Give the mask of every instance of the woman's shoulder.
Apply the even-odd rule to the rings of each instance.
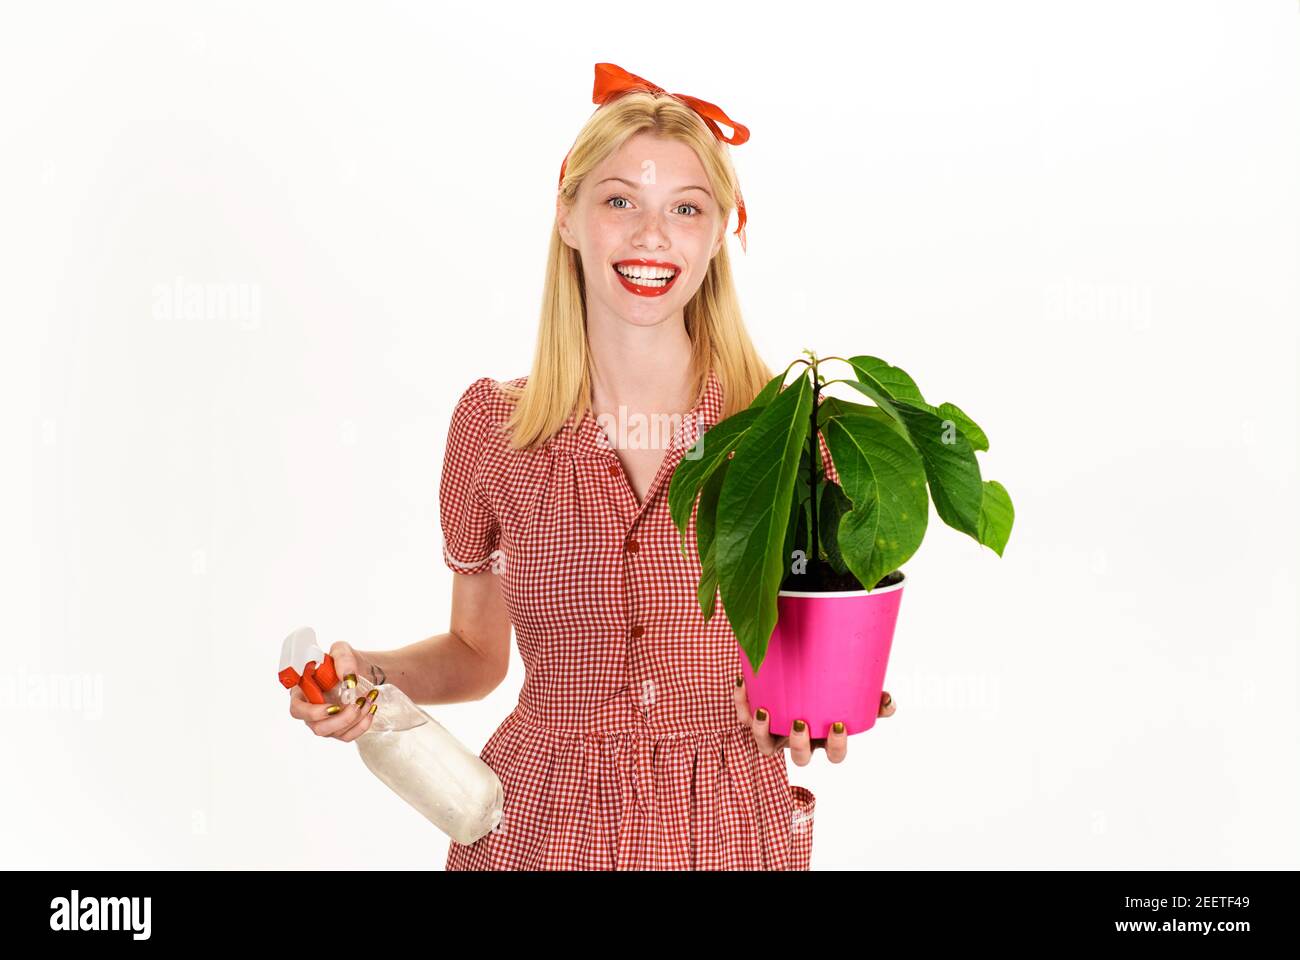
[[[462,391],[456,403],[452,418],[453,430],[474,432],[480,441],[486,443],[494,436],[500,437],[502,428],[506,422],[520,393],[528,378],[524,376],[505,381],[499,381],[491,377],[484,376],[473,381]]]
[[[488,414],[496,418],[503,418],[508,415],[527,381],[527,376],[518,377],[511,380],[501,381],[491,377],[484,376],[475,380],[464,389],[457,402],[458,407],[463,406],[476,412]]]

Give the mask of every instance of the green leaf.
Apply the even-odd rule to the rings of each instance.
[[[806,563],[806,543],[809,512],[808,507],[809,501],[796,499],[792,501],[783,552],[784,568],[783,572],[782,589],[789,589],[789,577],[798,576],[794,571],[797,562]],[[801,559],[794,556],[796,550],[804,550],[804,555]]]
[[[829,422],[825,436],[845,494],[853,508],[841,518],[837,540],[845,563],[867,591],[912,556],[922,542],[928,522],[928,498],[926,492],[926,476],[922,458],[908,440],[871,417],[848,415]]]
[[[931,411],[944,420],[952,420],[960,431],[965,435],[974,450],[988,450],[988,440],[983,430],[960,409],[954,404],[946,402]]]
[[[869,417],[884,425],[888,426],[903,437],[907,436],[905,429],[897,419],[878,406],[854,403],[837,397],[827,397],[819,412],[819,424],[851,414]]]
[[[806,442],[801,448],[800,457],[800,464],[796,478],[791,504],[790,515],[783,550],[783,561],[785,565],[785,577],[791,574],[794,560],[793,553],[804,541],[803,537],[805,514],[805,506],[810,495],[808,471],[810,459]]]
[[[708,478],[702,489],[696,514],[696,543],[702,566],[702,577],[697,593],[705,621],[711,620],[714,611],[718,581],[716,571],[714,547],[717,504],[723,481],[731,462],[725,457]]]
[[[965,436],[974,450],[988,450],[988,440],[982,429],[955,404],[944,402],[936,408],[925,401],[915,381],[904,371],[887,363],[879,358],[868,356],[860,356],[849,359],[856,371],[866,373],[879,384],[892,399],[900,400],[936,415],[942,420],[952,420],[956,426]]]
[[[928,406],[913,378],[900,368],[891,365],[877,357],[867,356],[859,356],[848,359],[857,371],[865,373],[878,383],[893,398],[909,402],[924,408]]]
[[[718,585],[715,560],[714,546],[711,542],[703,564],[701,578],[697,588],[697,600],[706,623],[710,621],[715,613]]]
[[[794,496],[795,501],[802,501],[808,498],[811,493],[809,471],[810,456],[806,441],[800,451],[800,461],[795,483]]]
[[[825,480],[821,485],[821,493],[818,503],[818,523],[819,549],[824,552],[826,559],[837,573],[845,573],[848,569],[839,544],[839,534],[841,518],[853,509],[853,504],[844,493],[840,485]]]
[[[796,547],[802,509],[802,504],[796,497],[792,502],[787,524],[786,532],[783,542],[783,550],[782,554],[785,565],[785,571],[784,576],[790,576],[794,561],[793,553]]]
[[[786,566],[782,551],[800,456],[800,445],[806,442],[810,426],[812,391],[808,376],[801,376],[778,394],[760,413],[736,444],[732,467],[725,477],[718,503],[715,548],[721,599],[740,645],[757,673],[777,620],[777,596]]]
[[[739,439],[760,416],[762,409],[746,409],[716,424],[704,432],[691,447],[701,455],[696,459],[682,459],[674,470],[669,486],[668,497],[670,516],[680,535],[684,539],[695,500],[709,476],[734,448]],[[684,553],[685,546],[682,542],[681,547]]]
[[[939,516],[946,524],[978,540],[978,523],[983,495],[979,465],[970,442],[958,428],[945,426],[944,421],[934,413],[893,397],[868,371],[854,366],[859,380],[845,382],[869,397],[903,426],[912,445],[920,455],[930,487],[930,493]]]
[[[983,483],[983,496],[979,521],[979,542],[990,547],[1001,557],[1010,535],[1014,519],[1014,509],[1008,493],[1001,483],[990,480]]]
[[[947,428],[937,415],[897,401],[896,409],[913,445],[921,457],[929,483],[931,495],[940,518],[951,527],[978,539],[978,521],[983,492],[979,465],[972,447],[960,430]]]
[[[788,373],[788,369],[770,380],[749,405],[748,409],[757,409],[767,405],[782,390],[785,377]]]

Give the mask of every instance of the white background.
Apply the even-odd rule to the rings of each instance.
[[[0,183],[3,655],[0,659],[0,867],[442,868],[447,840],[364,769],[353,745],[318,738],[292,718],[273,675],[281,639],[299,624],[376,651],[447,631],[451,574],[441,563],[435,496],[452,403],[474,378],[528,373],[559,163],[591,110],[592,64],[603,60],[720,105],[753,133],[734,153],[750,215],[748,256],[729,238],[748,327],[774,370],[811,348],[827,354],[873,353],[911,372],[932,402],[957,401],[990,433],[983,474],[1004,482],[1016,502],[1016,528],[1002,560],[936,520],[912,562],[886,685],[900,706],[833,766],[821,755],[789,776],[817,794],[814,869],[1300,867],[1297,689],[1296,331],[1300,253],[1300,5],[1294,0],[1154,3],[656,4],[649,18],[601,4],[7,4],[0,25]],[[514,704],[523,675],[516,653],[508,680],[485,701],[430,710],[475,752]],[[164,292],[179,282],[258,298],[190,315]],[[70,679],[87,698],[59,699]]]

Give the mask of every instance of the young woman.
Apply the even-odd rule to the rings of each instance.
[[[748,133],[711,104],[667,92],[610,64],[598,64],[594,111],[562,166],[538,340],[530,374],[501,384],[485,376],[468,385],[452,413],[439,496],[445,563],[454,571],[452,632],[394,652],[362,653],[340,643],[330,648],[341,673],[365,669],[396,684],[422,704],[484,697],[506,674],[512,624],[526,672],[518,702],[480,753],[504,784],[504,816],[495,830],[469,846],[451,842],[446,869],[808,869],[815,796],[787,779],[785,747],[802,767],[818,746],[836,763],[846,755],[845,733],[810,744],[807,730],[774,739],[762,708],[752,715],[741,683],[736,640],[721,609],[706,623],[696,601],[699,559],[681,554],[665,496],[673,471],[700,431],[744,408],[774,375],[757,355],[742,321],[725,246],[727,222],[735,205],[743,244],[744,206],[723,140],[742,144]],[[292,710],[320,733],[349,741],[369,729],[371,710],[366,703],[331,716],[298,698]],[[657,441],[645,438],[647,422],[665,425]],[[886,693],[880,715],[895,711]],[[718,119],[736,130],[723,138]],[[836,479],[823,441],[828,477]]]

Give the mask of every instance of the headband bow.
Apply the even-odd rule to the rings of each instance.
[[[656,85],[611,63],[596,63],[593,102],[601,106],[618,95],[631,90],[645,90],[658,94],[665,94],[681,100],[695,111],[719,140],[732,145],[741,145],[749,139],[749,131],[747,127],[730,119],[719,106],[685,94],[671,93]],[[736,196],[738,223],[735,233],[740,239],[742,250],[746,250],[745,226],[747,218],[742,194],[737,189]],[[733,129],[731,136],[724,135],[718,125],[719,121]],[[560,183],[563,182],[568,156],[567,152],[560,170]]]

